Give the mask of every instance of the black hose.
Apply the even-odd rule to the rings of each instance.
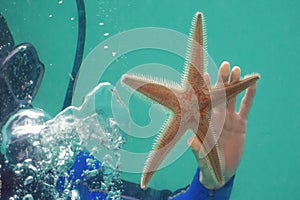
[[[78,16],[78,35],[76,52],[72,71],[67,91],[65,96],[64,103],[62,109],[64,109],[69,106],[71,105],[73,93],[79,70],[82,63],[83,56],[85,43],[86,29],[86,14],[85,9],[84,0],[76,0]]]

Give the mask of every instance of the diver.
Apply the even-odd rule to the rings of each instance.
[[[40,118],[37,118],[29,111],[32,107],[31,103],[37,92],[41,82],[44,72],[44,66],[39,59],[36,51],[32,44],[26,43],[15,46],[12,35],[3,16],[0,14],[0,122],[1,132],[9,130],[13,132],[17,126],[19,117],[10,119],[15,113],[24,111],[26,113],[22,117],[34,122],[38,127],[50,118],[46,114],[40,111]],[[201,142],[196,138],[189,140],[189,144],[194,154],[198,164],[195,175],[190,185],[174,192],[167,190],[157,190],[149,188],[145,190],[140,189],[140,185],[123,180],[117,184],[122,190],[121,199],[127,200],[142,199],[160,200],[169,199],[207,200],[205,199],[224,200],[229,199],[234,181],[234,175],[221,187],[215,187],[212,183],[210,176],[203,166],[203,160],[199,157],[198,152],[201,148]],[[253,101],[256,89],[256,85],[252,85],[247,91],[241,104],[239,113],[235,110],[236,104],[236,99],[227,104],[225,126],[220,138],[225,143],[235,148],[224,152],[225,156],[228,161],[230,170],[235,172],[240,162],[245,143],[245,139],[247,122],[247,117]],[[4,138],[7,142],[5,147],[1,147],[6,149],[5,156],[2,150],[0,157],[1,187],[1,199],[8,199],[16,193],[15,187],[20,184],[20,176],[12,169],[20,162],[24,162],[33,155],[35,159],[42,159],[31,144],[26,140],[27,136],[35,133],[29,132],[18,135],[13,135],[9,138]],[[101,183],[103,176],[100,172],[96,177],[86,177],[83,175],[85,170],[89,168],[87,164],[87,159],[91,159],[95,161],[95,167],[101,171],[101,162],[97,160],[88,152],[84,151],[75,156],[74,165],[67,171],[68,177],[60,177],[57,183],[52,180],[47,180],[48,185],[54,185],[59,194],[63,193],[66,180],[73,185],[71,186],[79,192],[80,199],[106,199],[108,194],[101,189]],[[229,63],[223,62],[219,71],[219,81],[228,82],[233,82],[240,79],[240,68],[234,67],[230,73]],[[37,180],[31,194],[33,199],[55,199],[50,190]],[[3,138],[1,133],[1,143],[3,143]],[[13,125],[6,125],[8,121]],[[209,79],[208,74],[205,78]]]

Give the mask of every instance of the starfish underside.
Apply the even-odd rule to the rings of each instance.
[[[251,75],[244,79],[234,83],[217,86],[213,88],[209,88],[205,83],[204,78],[204,72],[206,60],[205,53],[205,45],[204,22],[202,13],[197,12],[194,19],[192,29],[192,37],[190,47],[190,52],[184,78],[181,87],[174,87],[158,82],[138,76],[130,75],[123,75],[122,82],[130,87],[162,105],[170,109],[173,113],[166,124],[153,150],[150,154],[145,166],[141,182],[141,187],[146,188],[151,178],[159,166],[170,151],[182,136],[190,129],[194,132],[203,145],[208,132],[210,123],[212,107],[227,102],[241,92],[253,84],[259,79],[259,75]],[[224,182],[223,172],[224,164],[221,158],[219,147],[216,145],[210,149],[205,149],[208,154],[204,157],[209,169],[216,179],[220,184]],[[208,143],[216,144],[216,140]],[[209,137],[213,140],[215,137]],[[206,148],[206,144],[202,146]]]

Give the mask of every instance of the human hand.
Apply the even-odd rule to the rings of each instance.
[[[188,143],[192,150],[194,154],[199,166],[201,170],[199,179],[202,184],[209,189],[216,189],[222,187],[235,173],[241,160],[245,144],[247,121],[248,114],[250,110],[255,94],[256,90],[256,84],[255,84],[248,88],[246,93],[241,103],[239,112],[236,111],[236,98],[231,99],[228,103],[226,109],[226,114],[223,128],[217,143],[219,145],[221,154],[224,164],[224,171],[222,171],[224,181],[221,185],[214,180],[213,175],[209,169],[205,160],[206,159],[201,158],[199,152],[203,149],[200,140],[196,136],[190,139]],[[240,79],[240,68],[234,66],[230,74],[230,64],[227,62],[223,62],[220,67],[219,74],[218,82],[219,84],[222,80],[224,84],[236,82]],[[213,111],[218,121],[218,117],[222,117],[221,108],[217,108],[213,110]],[[205,76],[206,82],[210,84],[209,76],[207,73]],[[207,134],[213,134],[208,132]]]

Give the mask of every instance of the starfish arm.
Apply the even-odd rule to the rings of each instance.
[[[199,127],[196,133],[195,133],[197,137],[200,141],[203,147],[202,152],[204,155],[207,154],[203,159],[206,161],[206,164],[210,172],[214,177],[219,184],[221,184],[224,182],[222,170],[224,168],[223,166],[224,164],[221,159],[220,154],[215,136],[212,132],[214,130],[209,130],[209,118],[206,117],[202,119],[199,123]],[[211,115],[208,112],[207,115]],[[209,148],[214,147],[211,149]]]
[[[186,131],[182,125],[181,127],[181,119],[180,115],[175,115],[171,117],[171,118],[167,123],[157,141],[152,152],[150,153],[143,171],[143,175],[141,181],[141,188],[146,188],[150,180],[159,166],[165,158],[170,151]]]
[[[260,79],[260,76],[258,75],[251,75],[247,77],[246,77],[242,80],[228,84],[224,84],[224,87],[216,87],[214,88],[210,91],[211,99],[214,103],[214,105],[218,105],[229,101],[237,95],[252,85],[256,83],[256,81]]]
[[[123,83],[135,90],[141,93],[151,99],[165,106],[175,112],[179,111],[180,110],[180,106],[177,95],[181,92],[177,89],[173,89],[169,86],[170,85],[166,86],[162,83],[156,82],[152,80],[137,76],[135,76],[126,74],[122,76],[122,83]]]
[[[190,44],[190,52],[189,59],[186,66],[185,74],[185,78],[189,85],[190,83],[194,89],[201,87],[204,83],[204,79],[203,74],[204,76],[205,58],[205,46],[206,46],[205,42],[206,42],[204,30],[204,23],[203,14],[199,12],[197,12],[194,18],[192,27],[193,27],[191,39]]]

